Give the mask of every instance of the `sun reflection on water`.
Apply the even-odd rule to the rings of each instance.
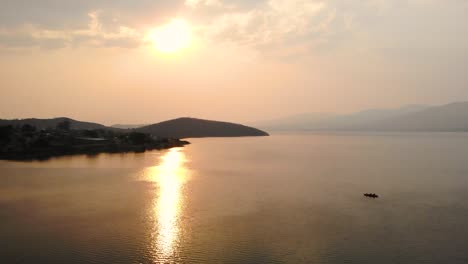
[[[156,183],[159,189],[157,197],[154,202],[153,209],[153,213],[155,220],[155,228],[153,236],[155,240],[154,248],[157,260],[167,259],[175,255],[180,233],[180,217],[183,204],[183,185],[188,179],[188,170],[183,166],[186,161],[185,156],[181,149],[177,148],[173,148],[166,153],[161,159],[161,163],[157,166],[148,168],[148,174],[149,180]]]

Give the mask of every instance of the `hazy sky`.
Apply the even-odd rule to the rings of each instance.
[[[63,116],[105,123],[146,123],[182,116],[245,122],[304,112],[349,112],[366,108],[391,107],[414,103],[437,104],[468,99],[468,0],[240,0],[236,1],[206,0],[0,0],[0,118],[51,117]],[[184,48],[169,54],[158,50],[152,34],[175,20],[184,21],[191,38]],[[180,31],[170,33],[180,40]]]

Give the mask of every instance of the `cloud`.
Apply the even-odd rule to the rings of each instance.
[[[12,48],[37,47],[51,49],[62,48],[71,45],[88,45],[101,47],[105,46],[120,47],[138,47],[142,42],[143,34],[136,29],[125,26],[119,26],[111,31],[105,29],[99,18],[99,12],[93,11],[88,14],[89,21],[87,27],[69,30],[63,29],[45,29],[35,25],[26,25],[10,29],[6,29],[0,30],[0,46]]]
[[[219,0],[186,0],[185,3],[185,5],[189,7],[194,8],[201,6],[214,6],[219,7],[223,5],[221,1]]]
[[[462,13],[467,10],[468,4],[462,0],[396,0],[392,1],[378,0],[237,0],[233,1],[221,0],[101,0],[97,1],[51,0],[34,1],[30,0],[0,0],[0,47],[29,47],[58,48],[67,46],[88,45],[99,47],[137,47],[143,44],[147,31],[177,16],[183,16],[192,24],[197,36],[206,41],[217,44],[224,43],[234,44],[258,51],[267,56],[301,56],[341,48],[355,48],[362,50],[385,46],[407,46],[410,39],[416,45],[420,45],[418,39],[427,38],[442,30],[458,37],[453,31],[455,17],[460,20],[457,31],[464,30],[467,24],[466,19],[462,19]],[[411,34],[405,32],[411,30]]]
[[[25,47],[34,46],[56,48],[71,45],[86,45],[101,46],[114,45],[128,47],[135,47],[143,42],[145,27],[151,24],[155,25],[159,22],[170,17],[170,12],[163,13],[160,9],[167,9],[186,8],[185,12],[201,19],[193,22],[199,30],[200,35],[212,41],[230,41],[240,45],[265,48],[287,44],[295,45],[294,40],[300,41],[310,35],[324,38],[327,25],[333,16],[333,10],[321,1],[302,0],[234,1],[210,0],[157,1],[141,0],[135,1],[130,6],[127,1],[119,0],[115,1],[105,0],[93,2],[87,1],[75,1],[65,0],[57,2],[53,0],[43,0],[40,4],[36,1],[20,0],[2,0],[6,2],[0,12],[0,28],[4,29],[0,34],[0,45],[5,47]],[[18,15],[12,16],[13,10],[23,10]],[[154,18],[147,18],[152,12]]]
[[[52,29],[65,29],[80,28],[88,22],[87,14],[94,10],[102,10],[105,15],[110,15],[112,19],[117,17],[124,23],[128,25],[135,26],[142,21],[146,21],[163,17],[168,14],[176,12],[184,5],[184,0],[135,0],[131,1],[125,0],[94,0],[96,1],[82,0],[78,1],[72,0],[0,0],[0,26],[7,27],[14,27],[29,24],[36,25],[40,27]]]
[[[231,8],[227,8],[218,15],[213,16],[213,19],[200,27],[200,34],[210,41],[217,41],[235,43],[239,45],[251,47],[260,50],[266,54],[278,53],[292,54],[291,50],[300,51],[307,51],[311,46],[326,42],[328,36],[333,29],[329,27],[334,21],[336,17],[336,10],[323,1],[297,0],[268,0],[253,8],[245,10],[240,10]]]
[[[233,1],[226,1],[221,4],[225,6],[229,3],[231,7],[222,9],[216,13],[204,14],[203,11],[211,8],[198,5],[194,12],[204,15],[205,19],[199,28],[200,35],[213,42],[227,42],[255,49],[267,56],[311,56],[328,51],[334,51],[343,50],[368,53],[387,53],[383,48],[395,50],[420,47],[424,49],[444,40],[438,37],[429,43],[424,43],[435,35],[443,35],[450,38],[458,34],[451,34],[455,31],[465,31],[467,23],[462,14],[467,10],[468,5],[466,1],[458,0],[396,0],[392,1],[380,0],[366,0],[360,1],[346,0],[265,0],[255,2],[256,4],[247,8],[238,8],[232,6]],[[463,38],[465,43],[467,38]]]

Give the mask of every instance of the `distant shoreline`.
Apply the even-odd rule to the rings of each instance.
[[[22,126],[0,126],[0,160],[21,161],[44,160],[55,157],[84,154],[87,155],[94,155],[102,153],[128,153],[130,152],[139,153],[151,150],[158,150],[186,146],[190,142],[174,138],[164,137],[156,137],[146,133],[136,132],[135,131],[125,132],[100,129],[88,130],[69,130],[69,126],[66,122],[53,129],[43,129],[39,130],[35,127],[27,124]]]
[[[95,147],[75,148],[70,150],[52,149],[44,149],[33,152],[2,152],[0,155],[0,160],[9,161],[37,161],[66,156],[83,155],[88,155],[90,156],[102,154],[133,153],[143,153],[147,151],[156,150],[161,150],[168,149],[176,147],[183,147],[188,144],[190,144],[190,142],[184,140],[174,139],[169,142],[156,145],[124,146],[118,146],[116,150],[115,147]]]
[[[115,153],[138,152],[179,147],[189,144],[189,142],[180,139],[189,138],[212,137],[229,137],[268,136],[268,133],[255,128],[233,123],[193,118],[179,118],[133,129],[121,129],[90,122],[85,122],[63,117],[62,118],[44,119],[31,118],[27,119],[0,120],[0,160],[43,160],[53,157],[78,154],[84,154],[93,155],[101,153]]]

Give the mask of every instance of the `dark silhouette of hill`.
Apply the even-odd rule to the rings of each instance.
[[[46,119],[29,118],[29,119],[0,120],[0,127],[10,125],[14,127],[19,127],[27,124],[32,126],[39,130],[44,129],[52,129],[57,127],[65,122],[69,123],[69,130],[94,130],[98,129],[118,131],[125,131],[129,130],[139,132],[148,133],[158,137],[177,138],[202,137],[229,137],[252,136],[268,136],[266,132],[250,127],[238,124],[224,122],[205,120],[193,118],[180,118],[132,129],[126,129],[115,127],[110,127],[96,123],[79,121],[65,117]]]
[[[233,123],[224,122],[207,120],[192,118],[178,118],[135,129],[135,131],[152,134],[152,135],[162,137],[187,138],[212,137],[231,137],[254,136],[268,136],[268,133],[255,128]]]
[[[31,118],[25,119],[18,119],[8,120],[0,119],[0,126],[5,126],[9,125],[16,126],[22,126],[26,124],[31,125],[39,129],[45,129],[56,128],[58,124],[68,121],[71,129],[76,130],[82,130],[105,129],[111,129],[101,124],[89,122],[78,121],[70,118],[62,117],[58,117],[60,118],[44,119]]]

